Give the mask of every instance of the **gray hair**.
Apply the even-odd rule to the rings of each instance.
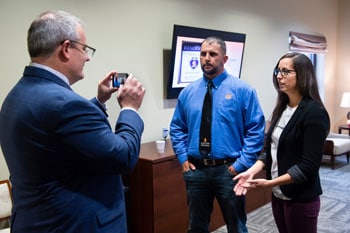
[[[66,12],[60,11],[51,10],[42,13],[32,22],[28,30],[27,40],[27,44],[30,57],[46,56],[51,55],[54,51],[63,41],[68,40],[79,40],[79,36],[77,32],[77,25],[84,27],[84,23],[77,17]]]
[[[202,43],[202,44],[206,42],[206,43],[210,44],[214,43],[218,43],[219,44],[222,51],[225,56],[226,54],[226,44],[224,40],[219,37],[215,36],[209,36],[211,37],[207,37]]]

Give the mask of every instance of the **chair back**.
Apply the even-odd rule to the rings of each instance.
[[[9,180],[1,180],[0,183],[0,220],[6,220],[10,218],[11,217],[12,201],[12,197],[11,188]]]

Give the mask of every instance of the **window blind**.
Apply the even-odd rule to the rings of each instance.
[[[316,35],[307,34],[296,32],[290,31],[289,36],[289,50],[292,51],[304,52],[317,53],[323,53],[327,52],[327,42],[325,36],[321,35],[322,34]]]

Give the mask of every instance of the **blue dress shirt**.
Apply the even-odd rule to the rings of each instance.
[[[264,135],[265,119],[255,90],[242,80],[231,75],[225,71],[213,79],[213,96],[212,133],[211,158],[217,159],[224,158],[238,158],[233,165],[237,172],[242,172],[254,164],[261,149],[262,151]],[[206,90],[207,84],[209,80],[204,77],[185,87],[179,96],[177,105],[170,126],[170,133],[171,139],[176,156],[181,164],[185,162],[189,156],[200,159],[203,158],[199,150],[199,138],[202,106]]]

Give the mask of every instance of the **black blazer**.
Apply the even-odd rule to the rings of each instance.
[[[277,149],[278,171],[278,176],[289,173],[295,183],[280,186],[282,193],[288,197],[298,200],[306,200],[314,198],[322,194],[322,192],[319,175],[319,169],[322,158],[324,142],[329,132],[330,122],[326,109],[315,101],[311,99],[307,98],[302,100],[283,131],[280,137]],[[259,158],[266,164],[267,178],[271,180],[271,165],[272,161],[271,154],[271,135],[276,125],[276,122],[271,125],[266,138],[265,151]]]

